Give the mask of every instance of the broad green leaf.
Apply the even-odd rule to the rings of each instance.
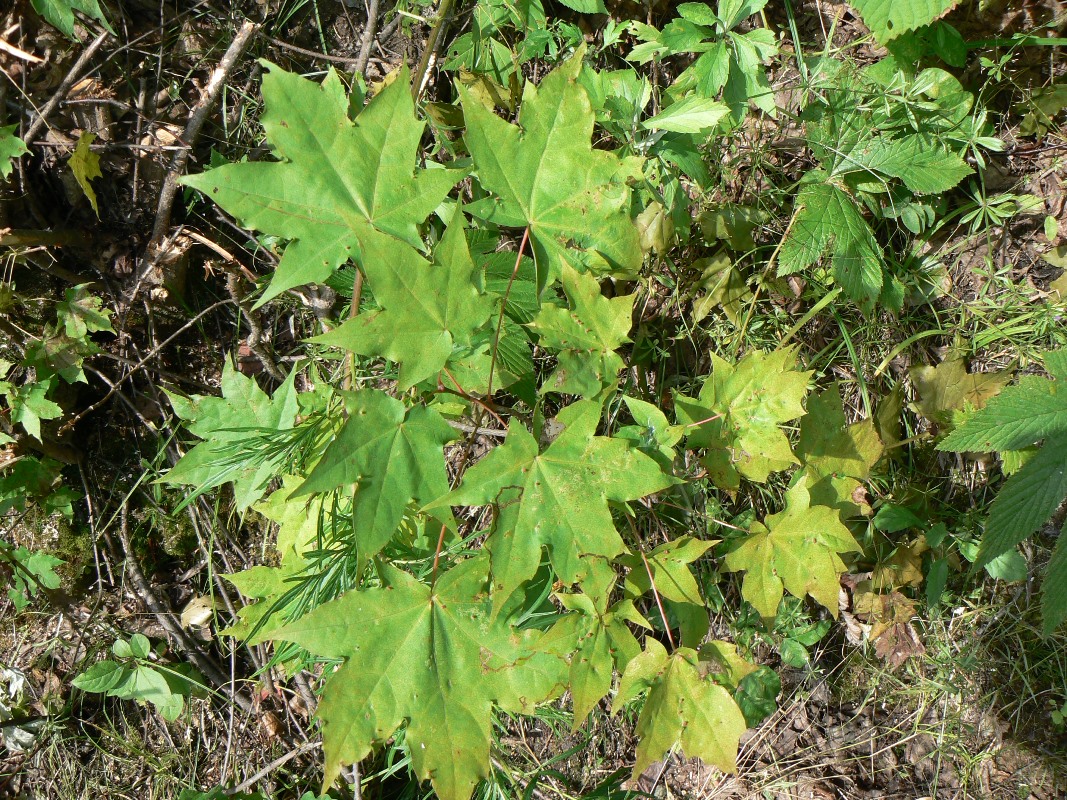
[[[168,392],[172,405],[189,432],[203,440],[189,451],[159,482],[192,486],[201,491],[232,482],[237,510],[241,513],[263,496],[269,483],[278,473],[274,464],[259,458],[235,457],[235,449],[248,442],[251,428],[268,432],[293,428],[298,408],[294,370],[272,397],[268,397],[253,379],[240,374],[227,359],[221,378],[222,397],[196,396],[187,399]]]
[[[827,183],[813,182],[805,185],[798,196],[796,210],[779,254],[779,275],[796,273],[813,265],[829,250],[835,279],[849,297],[858,302],[872,302],[878,299],[883,287],[882,251],[872,231],[851,197],[838,187]]]
[[[658,546],[644,556],[634,554],[621,556],[617,561],[630,570],[625,581],[625,588],[628,595],[638,597],[648,593],[653,585],[660,596],[674,602],[703,606],[704,600],[688,565],[700,558],[717,541],[713,540],[699,540],[683,536]]]
[[[493,504],[499,517],[488,544],[492,547],[503,540],[508,542],[506,559],[493,550],[493,588],[507,598],[523,580],[533,577],[541,561],[541,548],[546,545],[554,571],[565,586],[575,583],[587,573],[589,554],[612,558],[626,549],[613,523],[608,503],[635,500],[661,490],[675,482],[653,460],[625,441],[594,435],[602,414],[598,403],[583,400],[562,410],[557,418],[565,430],[541,453],[536,439],[516,421],[511,424],[505,442],[468,470],[460,487],[431,506]],[[506,569],[507,580],[500,580]]]
[[[29,151],[24,142],[15,134],[18,124],[6,126],[0,126],[0,179],[6,179],[12,174],[14,160]]]
[[[944,424],[950,421],[950,412],[963,410],[969,407],[978,409],[984,407],[989,399],[1001,391],[1011,378],[1012,370],[1008,369],[982,373],[968,373],[965,359],[959,357],[947,359],[934,367],[921,365],[912,367],[908,373],[919,396],[913,407],[926,418]]]
[[[268,71],[261,86],[265,107],[261,122],[279,161],[228,164],[182,180],[202,192],[247,226],[290,241],[259,305],[289,288],[324,280],[349,258],[358,258],[365,241],[387,234],[415,248],[423,247],[417,226],[437,207],[460,175],[452,169],[416,169],[424,124],[416,118],[406,68],[365,107],[354,122],[348,116],[348,102],[339,79],[333,73],[320,85],[263,61]]]
[[[96,195],[91,183],[93,179],[102,177],[99,154],[91,152],[90,146],[96,138],[96,134],[86,130],[81,135],[69,160],[69,164],[76,180],[97,216],[99,217],[99,210]]]
[[[6,382],[0,382],[0,394],[6,394],[10,412],[10,421],[14,424],[21,424],[28,434],[41,441],[41,421],[61,418],[64,412],[59,405],[46,397],[55,382],[55,377],[44,380],[37,380],[15,388]]]
[[[578,12],[588,14],[606,14],[607,10],[604,4],[603,0],[559,0],[563,5]]]
[[[864,22],[881,44],[939,19],[958,4],[959,0],[850,0],[850,4],[859,12]]]
[[[88,669],[74,678],[71,683],[74,687],[86,692],[95,693],[105,693],[126,679],[128,673],[125,667],[115,661],[103,660],[94,664]]]
[[[1067,433],[1067,392],[1061,384],[1063,379],[1052,381],[1033,376],[1024,376],[1016,385],[1007,387],[986,403],[985,407],[957,428],[938,445],[939,450],[985,452],[1021,449],[1046,437]]]
[[[690,96],[673,104],[658,114],[642,122],[642,127],[651,130],[661,130],[685,133],[698,133],[715,127],[730,111],[729,107],[723,103],[700,96]]]
[[[784,511],[767,517],[766,524],[754,523],[750,535],[734,550],[726,556],[725,565],[728,571],[746,571],[742,586],[742,594],[766,620],[775,617],[784,590],[799,598],[809,595],[829,610],[836,619],[838,612],[839,575],[847,570],[838,553],[859,552],[861,548],[841,521],[837,511],[825,506],[811,506],[806,477],[802,477],[786,492]]]
[[[74,11],[80,11],[88,17],[99,21],[105,28],[113,33],[99,4],[99,0],[31,0],[34,9],[47,21],[70,38],[74,38]]]
[[[958,155],[950,152],[936,142],[918,134],[894,139],[886,136],[872,137],[863,141],[861,145],[841,155],[832,175],[841,175],[852,172],[877,173],[900,180],[915,194],[932,194],[945,192],[957,186],[964,178],[973,173],[973,169]]]
[[[1041,605],[1043,621],[1043,628],[1045,635],[1051,635],[1053,631],[1067,619],[1067,535],[1061,530],[1043,580]]]
[[[796,452],[807,469],[820,476],[846,476],[862,479],[868,478],[871,469],[880,458],[884,449],[871,418],[851,424],[846,423],[839,385],[835,384],[822,393],[808,398],[806,415],[802,418]]]
[[[472,345],[472,334],[492,319],[499,300],[482,292],[480,274],[470,257],[458,215],[435,252],[435,263],[431,264],[413,249],[394,239],[379,237],[364,240],[361,261],[371,290],[383,311],[360,315],[312,341],[339,346],[363,355],[382,356],[400,364],[399,389],[403,391],[424,380],[435,377],[447,363],[456,348],[469,349]]]
[[[89,283],[66,289],[63,301],[56,304],[56,313],[58,321],[63,324],[67,336],[73,339],[82,339],[92,332],[105,332],[114,333],[110,319],[112,311],[102,308],[102,300],[88,292]]]
[[[541,288],[559,275],[563,263],[580,262],[584,268],[597,274],[634,274],[642,262],[638,233],[629,215],[630,189],[625,180],[640,175],[639,161],[592,148],[594,116],[586,90],[577,82],[584,54],[584,45],[569,59],[546,76],[538,86],[525,85],[517,125],[504,121],[460,86],[467,129],[464,138],[475,165],[479,182],[496,196],[468,206],[469,212],[490,222],[509,227],[528,227]]]
[[[425,504],[448,493],[448,481],[442,446],[458,437],[456,433],[435,410],[422,406],[406,409],[400,401],[379,390],[364,389],[347,397],[348,419],[304,483],[293,494],[293,498],[330,491],[339,487],[356,485],[352,523],[360,558],[369,559],[379,552],[395,533],[408,506]]]
[[[785,348],[768,353],[757,351],[748,354],[735,365],[731,365],[712,354],[713,373],[705,382],[697,400],[680,396],[676,398],[678,421],[688,429],[687,446],[692,449],[704,448],[708,451],[702,460],[714,482],[723,488],[738,488],[741,476],[757,481],[765,482],[771,472],[783,470],[798,462],[780,425],[800,417],[805,413],[802,404],[811,372],[795,370],[796,348]]]
[[[433,588],[392,567],[383,568],[386,586],[347,593],[272,634],[271,639],[291,641],[320,656],[345,659],[343,666],[328,678],[317,713],[323,724],[325,760],[324,788],[333,784],[343,766],[360,761],[406,723],[405,742],[417,777],[430,780],[441,800],[468,800],[478,781],[489,776],[493,707],[512,713],[529,713],[535,705],[562,690],[563,662],[555,656],[533,652],[538,633],[513,629],[502,616],[490,622],[485,594],[487,559],[481,557],[467,560],[439,576]]]
[[[703,673],[696,651],[681,647],[670,656],[657,640],[647,637],[645,651],[632,660],[621,680],[613,707],[615,713],[645,688],[650,688],[635,729],[639,741],[633,775],[639,777],[652,762],[662,757],[678,744],[686,757],[698,757],[726,772],[735,771],[738,743],[746,728],[744,716],[727,690]]]
[[[544,382],[541,390],[579,395],[588,399],[599,398],[605,388],[616,385],[618,374],[625,364],[615,350],[629,341],[635,294],[607,299],[602,295],[598,281],[593,276],[577,272],[568,266],[563,266],[562,283],[571,307],[567,309],[545,303],[529,327],[538,335],[541,346],[559,351],[557,368]]]

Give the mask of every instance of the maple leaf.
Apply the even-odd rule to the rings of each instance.
[[[563,288],[570,302],[570,310],[546,303],[529,327],[538,334],[541,346],[558,350],[558,366],[542,385],[542,392],[549,391],[579,395],[588,399],[598,398],[617,383],[617,377],[625,362],[614,350],[630,340],[627,335],[632,325],[634,294],[608,299],[602,295],[599,284],[593,276],[579,273],[564,265],[562,276]]]
[[[871,469],[880,459],[884,449],[871,418],[851,424],[846,423],[839,384],[835,383],[823,393],[809,397],[807,404],[807,413],[801,420],[797,451],[807,469],[819,476],[847,476],[860,479],[868,479]]]
[[[702,460],[716,485],[726,488],[738,488],[741,476],[757,481],[766,481],[770,473],[799,463],[791,450],[788,439],[779,426],[805,414],[802,404],[812,372],[795,370],[796,349],[791,347],[767,353],[754,350],[733,366],[712,354],[712,373],[705,382],[697,400],[678,395],[676,402],[678,422],[690,427],[686,445],[691,449],[706,448],[708,452]]]
[[[969,406],[976,409],[984,407],[987,401],[999,392],[1011,380],[1012,370],[1008,369],[982,373],[968,373],[965,359],[960,357],[946,359],[936,366],[916,365],[909,370],[909,375],[919,397],[913,404],[914,409],[928,419],[944,424],[950,424],[953,411],[962,411]]]
[[[511,628],[502,616],[490,622],[485,591],[488,562],[484,556],[466,560],[444,573],[431,588],[388,564],[381,569],[385,586],[346,593],[271,634],[273,640],[291,641],[322,657],[343,658],[345,664],[328,678],[317,713],[322,721],[325,758],[324,787],[330,787],[344,765],[358,762],[406,723],[405,742],[417,777],[430,780],[441,800],[468,800],[478,781],[489,775],[493,708],[527,714],[536,704],[562,691],[563,661],[552,655],[534,652],[538,633]]]
[[[775,617],[784,589],[800,599],[809,594],[836,617],[838,612],[838,577],[846,568],[838,553],[862,550],[849,531],[841,522],[838,511],[828,507],[811,505],[806,476],[802,476],[786,493],[784,511],[767,517],[766,524],[754,523],[749,534],[735,550],[726,555],[725,564],[727,571],[746,571],[742,586],[742,595],[766,620]]]
[[[333,71],[321,85],[262,61],[268,71],[263,80],[264,113],[260,121],[280,161],[228,164],[181,180],[184,184],[198,189],[247,226],[291,241],[257,306],[291,287],[324,280],[347,259],[357,257],[365,242],[386,233],[415,248],[422,248],[417,226],[435,209],[461,175],[456,170],[415,168],[425,123],[416,120],[406,68],[363,109],[354,122],[348,116],[349,102],[339,78]]]
[[[186,453],[159,482],[195,486],[197,494],[232,481],[237,511],[243,511],[263,496],[268,484],[277,475],[276,466],[271,460],[232,458],[232,447],[247,442],[251,429],[277,431],[292,428],[298,411],[297,393],[294,386],[296,371],[269,398],[252,379],[243,375],[227,360],[221,379],[222,397],[198,396],[187,398],[168,392],[174,412],[183,420],[188,431],[203,440]]]
[[[541,561],[541,546],[547,546],[553,568],[563,584],[573,584],[587,573],[589,554],[612,558],[626,549],[612,521],[608,503],[639,499],[675,483],[656,462],[624,440],[594,435],[602,413],[599,403],[583,400],[562,410],[556,419],[565,429],[542,453],[535,438],[517,422],[511,422],[505,442],[467,471],[460,487],[428,507],[493,503],[497,510],[496,526],[487,543],[492,553],[494,586],[505,598],[522,582],[534,575]]]
[[[625,581],[625,590],[631,597],[639,597],[649,592],[654,583],[658,595],[671,601],[704,607],[704,602],[697,584],[688,566],[702,556],[708,548],[716,544],[717,540],[698,540],[687,536],[683,536],[658,546],[643,557],[639,554],[623,555],[617,561],[630,570]]]
[[[696,650],[682,647],[669,656],[661,643],[652,638],[647,638],[645,651],[631,660],[621,680],[613,705],[613,714],[645,688],[650,689],[634,731],[639,738],[633,775],[636,779],[653,762],[678,745],[687,757],[698,757],[726,772],[735,772],[738,743],[746,728],[744,716],[729,692],[706,673],[706,665],[701,664]]]
[[[625,179],[639,177],[640,159],[621,159],[613,153],[592,148],[591,143],[595,119],[587,92],[578,82],[585,49],[583,44],[572,57],[548,74],[539,85],[525,84],[517,126],[503,120],[477,100],[463,85],[459,87],[466,125],[464,139],[475,165],[479,182],[497,197],[473,203],[467,211],[494,224],[512,227],[529,227],[539,284],[542,288],[559,275],[562,263],[580,261],[585,268],[597,274],[613,273],[634,274],[642,264],[638,230],[629,216],[630,190]]]
[[[383,310],[360,315],[312,341],[339,346],[363,355],[382,356],[400,364],[399,389],[403,391],[424,380],[436,376],[449,360],[456,348],[470,350],[474,332],[486,325],[499,301],[482,290],[480,272],[471,259],[464,235],[460,213],[448,228],[434,255],[436,263],[432,264],[412,249],[383,238],[370,238],[363,243],[361,262],[374,296]]]
[[[1067,495],[1067,394],[1063,387],[1067,380],[1067,350],[1045,353],[1045,365],[1053,380],[1026,375],[1016,384],[1001,391],[939,443],[938,449],[961,452],[1015,451],[1044,440],[1039,450],[1007,479],[991,505],[975,567],[985,566],[1031,535],[1052,516]],[[1067,583],[1067,559],[1062,552],[1062,533],[1043,582],[1042,613],[1045,629],[1048,634],[1067,618],[1067,594],[1061,587]]]
[[[314,493],[328,492],[339,487],[356,485],[352,523],[360,558],[369,560],[386,545],[397,529],[409,505],[426,503],[448,493],[448,482],[442,447],[458,436],[436,410],[422,406],[406,409],[400,401],[379,390],[365,389],[346,396],[348,418],[307,478],[293,494],[294,498]]]
[[[569,686],[573,700],[573,728],[580,727],[592,709],[611,689],[613,667],[621,672],[629,662],[641,652],[640,645],[628,626],[627,621],[651,630],[651,625],[636,609],[632,600],[626,598],[610,605],[610,594],[616,580],[615,571],[606,560],[592,558],[589,573],[583,581],[584,593],[558,593],[554,595],[568,612],[560,617],[538,642],[538,650],[569,656]]]

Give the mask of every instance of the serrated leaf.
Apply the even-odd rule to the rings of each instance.
[[[741,476],[758,481],[766,481],[771,472],[785,469],[798,462],[780,425],[800,417],[805,413],[802,404],[811,372],[795,370],[796,348],[789,347],[768,353],[753,351],[733,366],[711,354],[713,369],[696,400],[680,396],[675,399],[678,419],[688,430],[687,446],[693,449],[704,448],[708,451],[701,461],[708,467],[710,478],[722,488],[737,488]]]
[[[114,33],[108,23],[99,4],[99,0],[31,0],[34,9],[47,21],[70,38],[74,38],[74,11],[79,11],[90,18],[98,21],[109,31]]]
[[[22,155],[29,151],[25,144],[15,133],[18,128],[18,124],[6,126],[0,126],[0,179],[6,179],[11,175],[14,161]]]
[[[91,152],[90,146],[96,138],[96,134],[90,131],[84,131],[79,137],[74,150],[69,160],[69,164],[76,180],[98,217],[99,213],[96,194],[91,184],[92,179],[102,177],[99,154]]]
[[[293,428],[298,408],[294,371],[270,398],[259,388],[254,379],[244,376],[227,361],[223,369],[221,383],[222,397],[196,396],[187,399],[176,395],[168,394],[176,413],[184,421],[189,432],[204,440],[192,448],[159,482],[194,486],[200,491],[233,482],[236,510],[243,511],[262,497],[269,483],[277,474],[274,463],[244,459],[233,461],[233,447],[248,440],[250,429],[276,431]]]
[[[485,593],[487,558],[468,559],[440,576],[433,588],[392,567],[385,567],[386,586],[347,593],[272,634],[271,638],[293,642],[320,656],[345,659],[342,667],[329,677],[317,712],[323,724],[325,760],[324,788],[332,785],[344,765],[358,762],[406,723],[405,742],[417,777],[430,780],[441,800],[468,800],[478,781],[489,775],[493,707],[514,713],[531,711],[535,704],[561,691],[562,660],[533,650],[538,634],[532,631],[520,632],[510,627],[502,616],[490,622]]]
[[[563,5],[578,12],[588,14],[606,14],[607,10],[602,0],[559,0]]]
[[[841,155],[831,175],[842,175],[852,172],[866,173],[867,180],[872,179],[870,173],[876,173],[901,180],[909,190],[917,194],[932,194],[945,192],[957,186],[964,178],[973,173],[973,169],[958,155],[950,152],[937,143],[923,136],[913,135],[897,138],[882,136],[872,137],[864,140],[856,147]]]
[[[373,557],[387,544],[399,526],[405,511],[411,504],[422,505],[449,492],[442,446],[458,437],[456,433],[435,410],[422,406],[406,409],[402,403],[379,390],[364,389],[347,397],[348,419],[307,478],[293,494],[292,498],[330,491],[343,486],[356,485],[352,524],[359,555],[364,560]]]
[[[639,740],[633,774],[635,779],[653,762],[678,745],[687,757],[698,757],[726,772],[735,771],[738,742],[746,727],[744,716],[727,690],[702,673],[696,651],[681,647],[670,656],[657,640],[647,637],[645,651],[631,661],[620,683],[613,707],[614,713],[646,687],[650,689],[635,730]]]
[[[802,418],[796,452],[807,469],[820,476],[848,476],[860,479],[868,479],[871,469],[881,457],[884,448],[871,419],[862,420],[852,424],[846,422],[839,385],[835,383],[824,392],[808,398],[806,415]]]
[[[539,338],[541,346],[559,351],[557,368],[544,382],[541,390],[579,395],[587,399],[599,398],[605,388],[613,386],[625,364],[615,350],[630,341],[628,335],[631,326],[635,294],[607,299],[602,295],[598,281],[592,276],[579,273],[568,266],[563,266],[562,283],[571,307],[567,309],[545,303],[529,327]]]
[[[1067,535],[1061,530],[1043,580],[1041,606],[1044,632],[1047,637],[1067,619]]]
[[[849,297],[859,302],[874,302],[882,292],[883,274],[881,251],[872,231],[851,197],[838,187],[825,183],[817,182],[805,185],[797,198],[797,209],[779,253],[779,275],[791,274],[810,267],[829,250],[834,277]]]
[[[68,337],[75,339],[81,339],[93,332],[105,332],[114,333],[110,320],[112,311],[103,308],[101,299],[89,293],[89,283],[66,289],[63,301],[56,304],[57,319],[62,323]]]
[[[838,612],[839,575],[847,570],[838,553],[859,552],[861,548],[841,521],[837,511],[828,507],[811,505],[807,485],[808,477],[802,477],[786,493],[784,511],[767,517],[766,526],[754,522],[750,535],[734,550],[726,556],[725,565],[728,571],[746,571],[742,586],[742,594],[766,620],[775,617],[784,590],[799,598],[809,595],[829,610],[836,619]]]
[[[201,191],[247,226],[291,241],[258,305],[295,286],[324,280],[349,258],[357,258],[365,242],[387,234],[415,248],[423,247],[417,228],[438,205],[460,176],[455,170],[416,168],[424,124],[415,117],[406,68],[363,108],[354,123],[348,116],[348,101],[335,74],[319,85],[263,61],[268,71],[261,86],[265,107],[261,122],[280,161],[229,164],[181,180],[185,184]]]
[[[41,421],[60,418],[63,414],[62,407],[46,397],[55,382],[55,377],[43,381],[39,380],[15,388],[5,383],[0,384],[0,392],[6,395],[10,412],[10,421],[14,424],[21,424],[25,431],[39,441],[41,441]]]
[[[583,267],[597,274],[633,274],[642,264],[638,232],[629,215],[630,189],[625,180],[638,175],[640,163],[635,159],[623,160],[609,151],[592,149],[591,142],[595,120],[587,92],[578,82],[585,46],[544,78],[539,86],[525,85],[517,126],[502,120],[460,87],[467,128],[464,139],[474,161],[480,183],[497,196],[468,206],[469,212],[492,223],[513,227],[529,227],[539,284],[542,288],[560,273],[563,262],[581,261]]]
[[[881,44],[939,19],[958,4],[959,0],[850,0],[850,4],[859,12],[864,22]]]
[[[493,550],[494,590],[507,597],[525,580],[534,575],[541,561],[541,547],[547,547],[554,571],[565,585],[573,584],[586,574],[589,554],[612,558],[625,550],[611,517],[608,501],[623,502],[640,498],[663,489],[675,482],[655,461],[625,441],[594,435],[602,412],[596,402],[580,401],[562,410],[556,419],[565,429],[542,453],[535,438],[515,421],[511,423],[506,441],[467,471],[460,487],[431,506],[494,504],[500,517],[488,545],[498,547],[502,539],[510,542],[505,559]]]
[[[461,221],[453,221],[438,247],[433,265],[414,250],[396,239],[375,237],[363,240],[361,261],[371,289],[383,311],[361,314],[329,332],[316,337],[312,341],[341,347],[363,355],[383,356],[401,365],[398,388],[403,391],[422,381],[436,376],[449,360],[455,348],[470,348],[472,334],[491,319],[498,301],[480,289],[480,275],[469,255]]]
[[[1024,376],[1016,385],[1007,387],[987,402],[986,406],[948,435],[938,446],[939,450],[985,452],[1021,449],[1047,436],[1067,433],[1067,393],[1060,384],[1062,379],[1055,382],[1033,376]]]

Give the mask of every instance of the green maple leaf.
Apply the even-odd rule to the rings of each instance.
[[[609,299],[602,295],[599,284],[593,276],[579,273],[565,265],[562,275],[563,288],[570,302],[570,308],[566,309],[546,303],[529,327],[538,335],[541,346],[559,351],[557,368],[542,386],[542,392],[549,391],[579,395],[588,399],[598,398],[617,383],[617,378],[625,363],[615,350],[629,341],[635,294]]]
[[[785,510],[767,517],[766,524],[754,523],[742,544],[726,556],[725,565],[728,571],[746,571],[742,586],[742,595],[766,620],[775,617],[784,589],[799,598],[809,595],[829,610],[835,618],[838,613],[839,575],[847,570],[838,553],[862,550],[847,528],[841,523],[838,511],[828,507],[811,505],[807,476],[802,476],[785,494]]]
[[[405,511],[412,504],[424,504],[445,495],[449,488],[442,447],[458,435],[435,410],[422,406],[407,409],[401,402],[378,390],[364,389],[347,396],[348,419],[293,497],[325,492],[344,486],[356,485],[352,523],[360,558],[369,560],[385,546],[399,527]]]
[[[7,126],[0,126],[0,179],[5,179],[9,177],[13,169],[13,162],[22,155],[29,152],[24,142],[15,134],[18,124]]]
[[[0,381],[0,394],[6,396],[10,411],[10,421],[14,424],[21,424],[25,431],[41,442],[41,421],[60,418],[64,412],[60,406],[46,397],[55,383],[54,376],[45,380],[37,380],[16,388],[6,381]]]
[[[696,400],[682,396],[675,398],[679,423],[689,426],[687,446],[693,449],[706,448],[708,452],[702,460],[714,482],[723,488],[738,488],[741,476],[757,481],[766,481],[771,472],[785,469],[798,462],[780,425],[805,414],[802,404],[811,372],[795,370],[796,348],[784,348],[770,353],[753,351],[733,366],[712,354],[713,370]]]
[[[566,428],[542,453],[535,438],[518,423],[512,422],[504,443],[467,471],[461,486],[432,506],[494,503],[499,517],[488,543],[493,557],[494,588],[505,597],[536,572],[541,560],[541,548],[546,545],[554,571],[564,584],[573,584],[587,573],[589,554],[612,558],[626,549],[612,520],[608,502],[628,502],[661,490],[675,482],[656,462],[623,440],[594,435],[602,414],[600,404],[583,400],[562,410],[556,419]]]
[[[323,724],[326,788],[333,783],[344,765],[358,762],[406,724],[405,742],[418,778],[429,779],[441,800],[468,800],[479,779],[489,776],[493,706],[508,712],[530,712],[535,704],[561,692],[564,663],[557,657],[533,651],[538,633],[511,628],[502,616],[490,621],[485,593],[487,560],[482,556],[462,562],[439,577],[432,588],[388,565],[382,568],[386,584],[379,588],[350,592],[270,634],[272,639],[291,641],[320,656],[344,659],[345,664],[328,678],[317,713]]]
[[[105,332],[114,333],[110,319],[112,311],[103,308],[101,299],[90,294],[88,290],[89,284],[83,284],[65,290],[65,300],[56,304],[57,319],[63,325],[67,335],[72,339],[82,339],[92,332]]]
[[[960,0],[850,0],[850,4],[859,12],[863,20],[880,44],[928,24],[940,18],[957,5]]]
[[[585,48],[581,45],[573,56],[545,77],[537,87],[526,84],[516,127],[497,116],[460,85],[466,129],[464,138],[475,165],[479,182],[497,196],[468,206],[469,212],[490,222],[509,227],[529,227],[540,287],[558,276],[563,263],[577,263],[596,274],[614,273],[634,274],[642,265],[638,230],[629,216],[630,189],[625,180],[639,177],[639,159],[622,159],[610,152],[591,148],[595,117],[586,91],[578,82]]]
[[[746,728],[744,716],[727,689],[715,682],[699,659],[697,652],[689,648],[680,648],[670,655],[656,639],[647,638],[645,651],[631,661],[622,678],[613,705],[613,714],[645,689],[650,688],[635,729],[639,741],[633,774],[636,779],[655,761],[678,745],[687,757],[698,757],[726,772],[735,772],[738,743]]]
[[[348,117],[349,101],[335,72],[319,85],[263,61],[268,71],[261,85],[265,108],[261,121],[280,161],[229,164],[183,179],[183,183],[200,190],[248,227],[291,240],[259,305],[287,289],[307,283],[323,281],[349,258],[356,258],[367,240],[387,234],[415,248],[423,247],[417,227],[437,207],[460,175],[452,169],[416,169],[424,123],[416,119],[406,69],[366,105],[354,122]]]
[[[869,478],[871,468],[880,460],[884,448],[871,418],[851,424],[846,423],[839,385],[835,384],[822,393],[808,398],[807,413],[801,420],[797,451],[806,468],[818,476],[846,476],[861,479]]]
[[[779,275],[787,275],[811,267],[829,250],[834,278],[850,298],[860,302],[873,302],[881,295],[884,281],[881,250],[870,227],[851,196],[838,186],[823,182],[811,182],[804,186],[797,199],[797,208],[779,253]]]
[[[992,502],[975,567],[982,567],[1009,551],[1032,534],[1051,517],[1067,495],[1067,391],[1067,351],[1062,350],[1044,355],[1045,365],[1054,380],[1025,376],[1017,384],[1004,389],[942,441],[937,449],[961,452],[1015,451],[1043,441],[1039,450],[1008,478]],[[1067,584],[1067,557],[1063,554],[1062,533],[1044,578],[1042,608],[1045,631],[1049,633],[1067,619],[1067,594],[1062,587]]]
[[[271,432],[292,428],[295,422],[298,406],[294,370],[272,397],[267,396],[252,379],[240,373],[227,360],[221,379],[222,397],[196,396],[187,399],[175,394],[167,393],[176,414],[183,420],[188,431],[203,440],[190,450],[159,482],[195,486],[197,493],[232,482],[237,510],[242,512],[263,496],[269,483],[277,474],[276,464],[262,459],[233,458],[233,446],[246,443],[253,429]]]
[[[713,540],[699,540],[683,536],[658,546],[642,558],[640,554],[625,555],[616,560],[630,570],[625,581],[625,588],[628,596],[639,597],[649,592],[654,584],[658,594],[670,601],[704,607],[704,600],[688,565],[700,558],[717,541]]]
[[[361,261],[371,289],[383,311],[362,314],[312,341],[339,346],[363,355],[382,356],[400,364],[399,389],[403,391],[424,380],[436,376],[452,356],[455,349],[468,350],[472,347],[472,335],[492,318],[499,301],[482,290],[480,272],[471,259],[459,214],[434,253],[436,264],[432,264],[411,248],[395,240],[382,237],[365,240]]]
[[[640,645],[628,626],[628,621],[651,630],[651,626],[635,608],[632,600],[626,598],[610,605],[610,594],[617,578],[610,564],[601,559],[592,559],[589,574],[583,582],[584,593],[574,594],[557,593],[555,597],[567,611],[539,640],[538,649],[569,657],[569,687],[573,700],[573,725],[575,729],[582,724],[594,706],[610,691],[614,668],[622,672],[628,663],[642,651]]]

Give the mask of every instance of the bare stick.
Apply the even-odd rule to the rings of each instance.
[[[227,79],[258,27],[254,22],[245,21],[213,73],[192,113],[180,139],[186,145],[172,157],[162,188],[151,238],[146,249],[146,267],[151,268],[158,257],[161,244],[169,229],[174,200],[177,193],[178,181],[184,171],[191,151],[199,137],[202,128],[219,97]]]
[[[41,131],[47,122],[48,118],[63,101],[80,76],[86,66],[103,44],[105,40],[110,34],[106,32],[99,35],[83,52],[69,72],[60,84],[57,90],[27,130],[24,137],[24,141],[32,141]]]
[[[377,31],[379,8],[379,0],[370,0],[367,13],[368,19],[362,35],[359,54],[355,64],[354,70],[356,74],[363,74],[366,70]]]

